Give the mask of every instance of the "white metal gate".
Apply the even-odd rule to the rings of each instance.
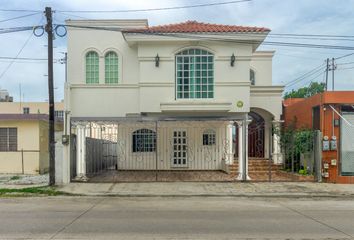
[[[348,123],[345,121],[341,120],[341,135],[340,133],[341,139],[341,162],[341,175],[346,176],[354,176],[354,126],[353,128],[354,122],[354,114],[352,113],[342,113],[344,118],[348,121]]]

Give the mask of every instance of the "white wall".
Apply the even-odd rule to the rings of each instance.
[[[254,53],[252,44],[243,44],[219,42],[204,42],[192,40],[181,39],[174,41],[147,41],[133,42],[125,40],[121,32],[74,28],[68,28],[68,73],[70,106],[68,106],[72,117],[123,117],[130,113],[161,113],[161,103],[186,102],[195,100],[175,100],[175,55],[178,51],[191,47],[205,48],[214,54],[214,72],[215,94],[214,99],[200,99],[196,100],[205,104],[221,101],[232,104],[229,113],[248,112],[250,108],[250,94],[249,71],[251,66],[256,72],[256,83],[260,85],[271,85],[271,64],[272,52]],[[117,52],[119,56],[119,68],[120,76],[118,85],[104,85],[104,55],[109,49]],[[85,85],[85,55],[89,50],[94,50],[100,55],[100,85]],[[69,21],[68,24],[89,24],[120,27],[125,27],[129,21],[87,21]],[[236,57],[235,67],[230,67],[230,58],[233,53]],[[155,68],[155,57],[158,53],[160,60],[160,66]],[[243,107],[235,106],[238,101],[243,101]],[[280,106],[280,102],[276,103]]]
[[[132,152],[132,136],[133,132],[142,128],[146,128],[156,132],[156,127],[154,123],[120,124],[118,128],[118,170],[132,170],[136,169],[143,170],[156,170],[157,163],[157,169],[162,170],[218,170],[222,169],[222,161],[226,160],[229,143],[227,139],[227,123],[223,122],[159,122],[157,134],[157,152],[146,152],[142,153],[136,152]],[[188,149],[187,154],[188,158],[186,167],[172,167],[173,155],[173,133],[174,129],[187,131],[187,141]],[[215,130],[216,136],[216,144],[211,146],[203,146],[203,132],[209,129]]]

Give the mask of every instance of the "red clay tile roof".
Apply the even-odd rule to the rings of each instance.
[[[211,32],[215,33],[236,32],[257,32],[261,33],[270,31],[270,29],[261,27],[250,27],[231,25],[212,24],[199,22],[195,21],[187,21],[181,23],[165,25],[161,25],[144,28],[140,29],[128,30],[125,32],[131,32],[154,33],[194,33]]]

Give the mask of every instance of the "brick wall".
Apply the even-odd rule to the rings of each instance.
[[[341,119],[329,106],[330,105],[334,106],[339,113],[343,104],[354,104],[354,91],[336,91],[334,92],[326,92],[322,94],[318,94],[309,98],[303,99],[286,99],[283,103],[283,114],[284,126],[287,127],[294,122],[295,129],[306,128],[312,128],[313,114],[313,107],[320,106],[320,129],[323,135],[331,138],[331,136],[336,136],[337,140],[337,146],[340,146],[340,126],[333,126],[333,119]],[[336,151],[323,151],[322,153],[323,163],[329,163],[329,178],[324,178],[324,182],[341,183],[354,183],[354,177],[340,176],[340,151],[334,150]],[[337,165],[333,166],[330,164],[332,159],[337,159]]]

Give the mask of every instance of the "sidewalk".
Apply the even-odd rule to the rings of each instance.
[[[149,183],[71,183],[64,186],[58,187],[58,190],[69,193],[91,196],[106,196],[129,197],[195,197],[199,196],[214,197],[290,197],[302,198],[311,197],[354,198],[354,185],[315,183],[234,183],[225,182],[223,183],[214,182],[153,182]]]
[[[48,174],[42,175],[37,175],[23,174],[25,175],[19,174],[0,174],[0,189],[19,189],[32,187],[36,187],[47,186],[49,181],[49,176]]]

